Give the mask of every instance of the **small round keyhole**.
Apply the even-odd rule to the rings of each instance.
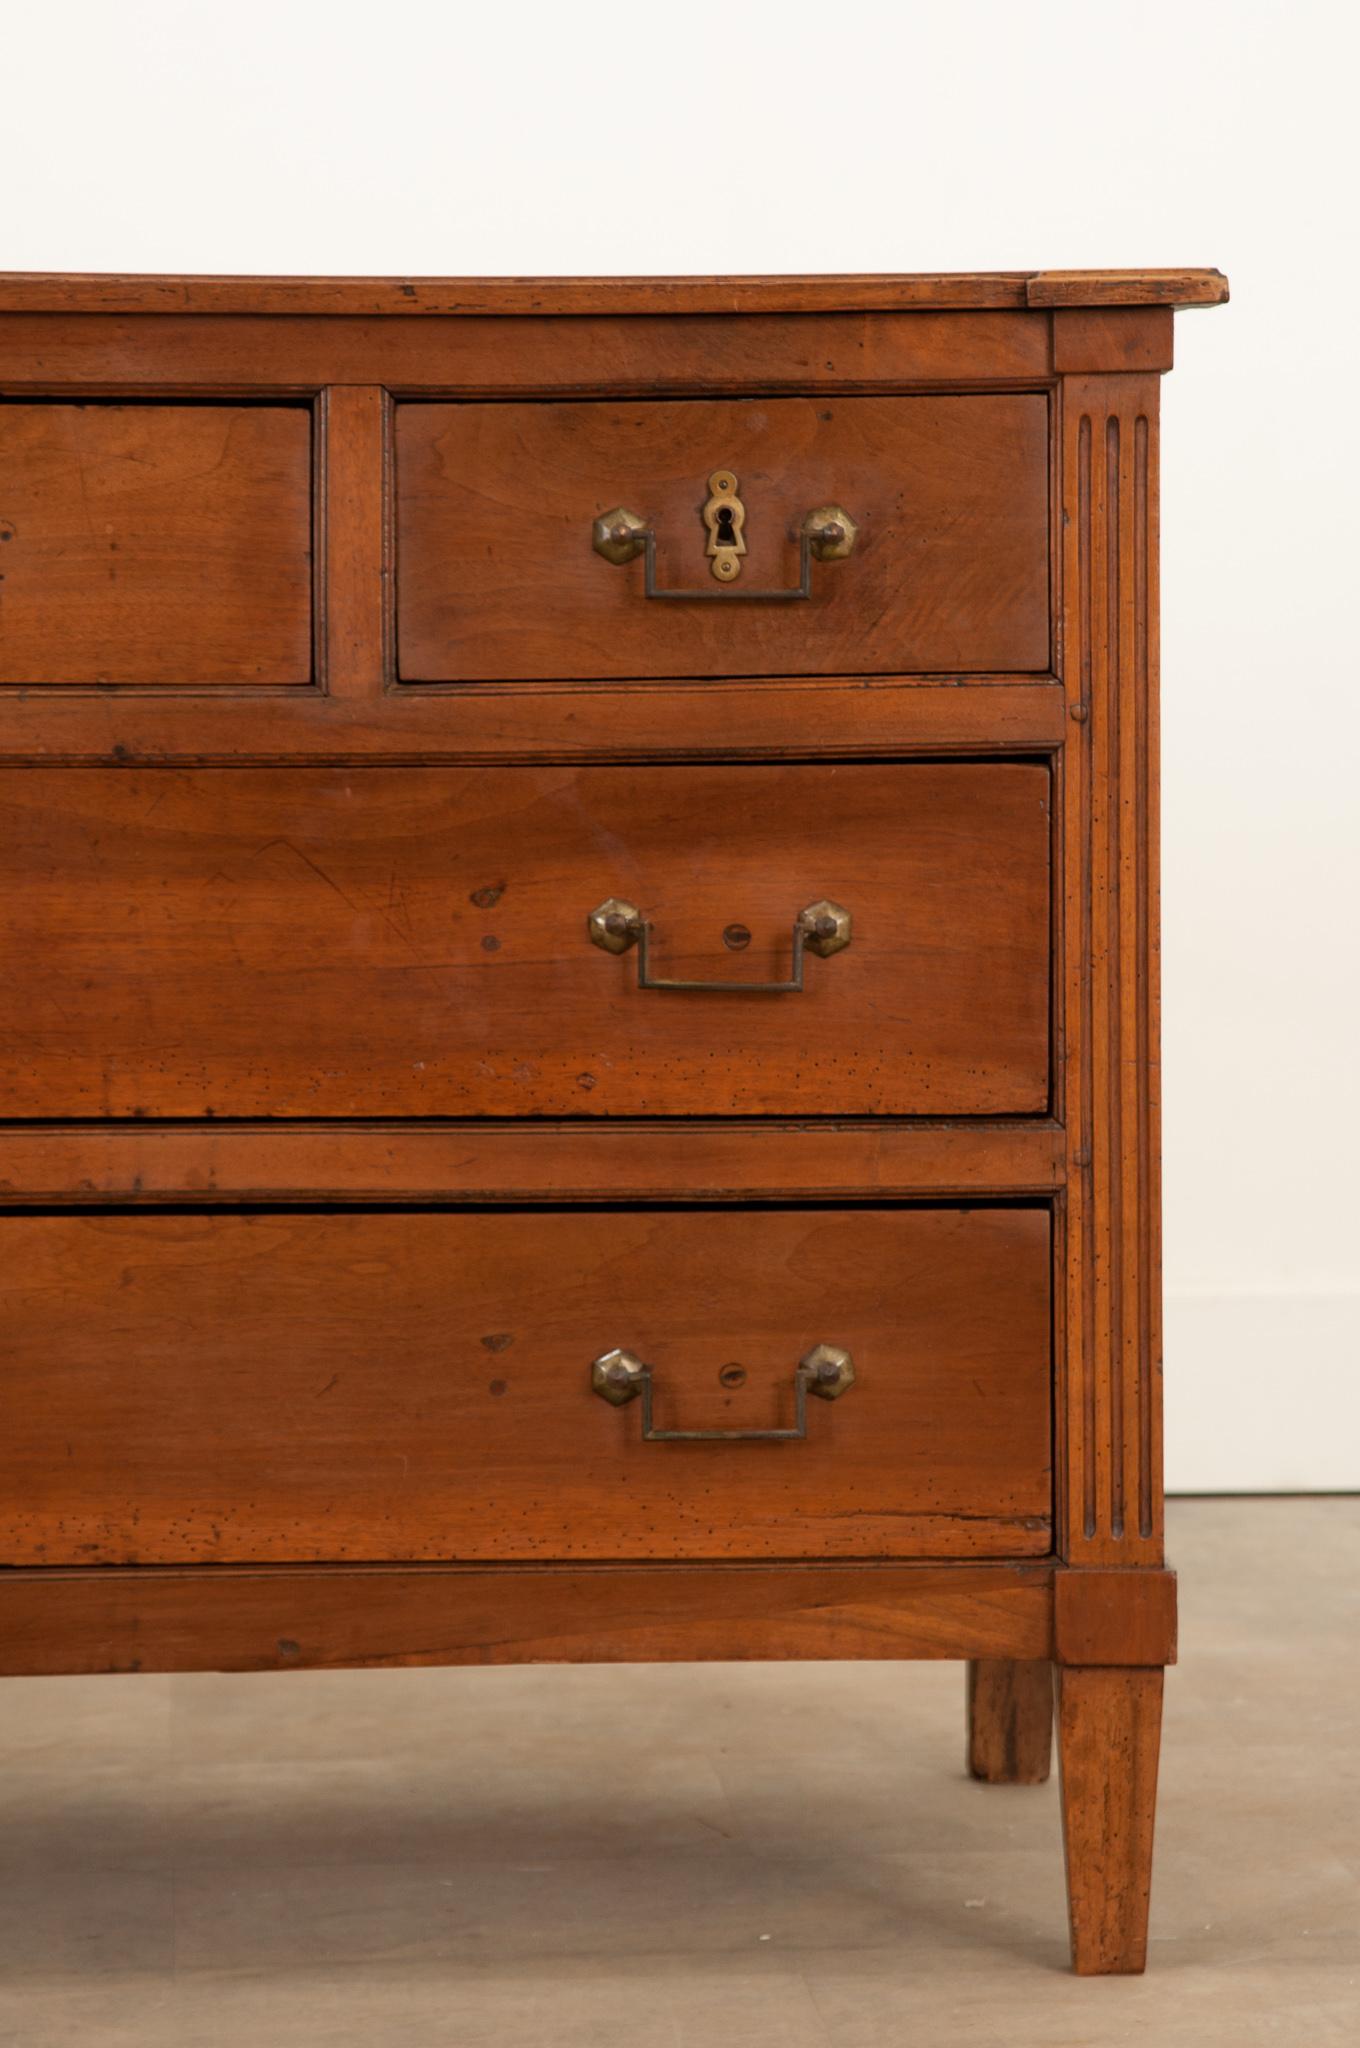
[[[723,944],[730,950],[742,950],[750,944],[752,935],[749,929],[742,924],[734,922],[728,925],[722,933]]]
[[[716,540],[718,545],[731,547],[736,545],[736,536],[731,507],[723,506],[718,509],[717,517]]]
[[[718,1376],[721,1384],[728,1389],[740,1388],[745,1384],[747,1376],[745,1368],[737,1363],[729,1363],[720,1368]]]

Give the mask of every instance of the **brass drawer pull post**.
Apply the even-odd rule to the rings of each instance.
[[[651,524],[621,506],[594,519],[591,544],[611,564],[624,565],[643,554],[645,598],[672,601],[729,601],[735,597],[748,602],[772,603],[808,600],[812,595],[812,561],[833,562],[847,558],[854,549],[858,531],[856,523],[838,504],[819,506],[807,512],[800,529],[800,578],[797,585],[782,589],[734,590],[747,549],[744,532],[747,516],[734,472],[724,469],[714,471],[708,480],[710,495],[701,513],[706,535],[706,558],[721,589],[701,588],[662,589],[656,583],[656,534]]]
[[[653,1418],[653,1369],[627,1350],[612,1349],[594,1359],[591,1370],[592,1389],[612,1405],[619,1406],[641,1396],[642,1442],[779,1442],[806,1441],[808,1394],[824,1400],[835,1400],[854,1383],[855,1371],[851,1354],[842,1347],[821,1342],[804,1354],[795,1371],[795,1422],[792,1427],[745,1430],[685,1430],[656,1428]]]
[[[824,898],[804,908],[794,920],[792,931],[793,951],[789,980],[760,982],[669,978],[652,975],[650,963],[651,924],[630,901],[611,897],[589,914],[587,924],[592,944],[617,955],[636,945],[638,952],[638,988],[645,990],[765,994],[803,993],[804,989],[804,956],[809,949],[820,957],[828,957],[851,944],[851,912]]]

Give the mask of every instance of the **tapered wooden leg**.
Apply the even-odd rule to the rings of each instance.
[[[991,1783],[1040,1784],[1049,1777],[1052,1744],[1053,1668],[1047,1661],[979,1660],[968,1664],[967,1695],[967,1766],[972,1777]]]
[[[1163,1692],[1162,1668],[1072,1666],[1058,1669],[1058,1744],[1073,1967],[1079,1975],[1136,1974],[1145,1969],[1155,1806]]]

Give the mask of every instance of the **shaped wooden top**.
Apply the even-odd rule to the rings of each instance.
[[[350,278],[0,273],[0,313],[404,315],[580,315],[781,313],[1154,306],[1191,308],[1227,301],[1228,281],[1216,268],[801,276],[549,278]]]

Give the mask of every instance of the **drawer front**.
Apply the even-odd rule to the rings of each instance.
[[[1030,764],[550,769],[17,770],[0,776],[0,1114],[13,1118],[88,1116],[1022,1114],[1043,1112],[1048,1102],[1049,834],[1047,770]],[[616,953],[592,943],[587,916],[610,901],[632,905],[651,931]],[[794,920],[823,903],[847,913],[848,945],[819,958],[813,930],[799,965]],[[642,988],[643,968],[653,980],[802,984],[801,992]]]
[[[877,1211],[69,1215],[0,1219],[7,1279],[0,1363],[0,1558],[9,1565],[257,1561],[1032,1556],[1050,1548],[1049,1218],[1040,1209],[995,1208]],[[615,1405],[593,1390],[592,1360],[622,1348],[649,1366],[655,1431],[796,1429],[798,1362],[819,1344],[849,1352],[855,1379],[832,1399],[804,1398],[804,1439],[644,1441],[641,1396]]]
[[[1050,665],[1048,407],[1040,394],[979,395],[694,401],[402,405],[396,414],[398,669],[404,681],[1043,671]],[[853,551],[844,559],[811,562],[808,601],[753,602],[751,593],[799,586],[804,517],[833,504],[854,522]],[[656,584],[686,596],[647,599],[643,556],[618,564],[593,551],[592,522],[621,508],[654,530]],[[734,535],[744,548],[730,583],[715,579],[708,538]],[[710,481],[721,471],[735,481],[741,516],[726,520]]]
[[[0,685],[299,685],[311,680],[311,437],[309,412],[304,407],[0,404]]]

